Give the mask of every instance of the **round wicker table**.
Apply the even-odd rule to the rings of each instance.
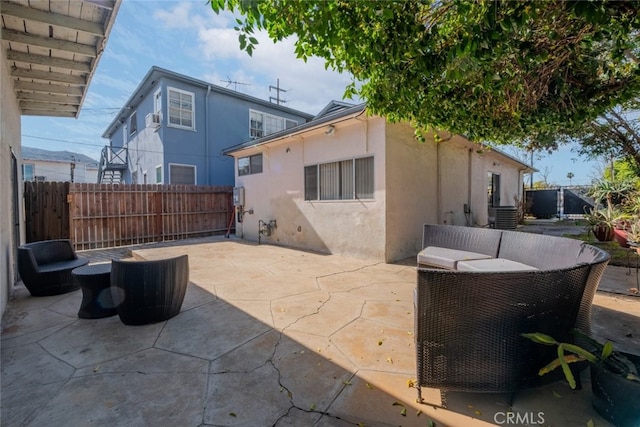
[[[74,278],[82,290],[83,296],[80,308],[78,312],[78,317],[82,318],[93,319],[113,316],[117,314],[112,298],[110,286],[111,264],[98,264],[85,266],[74,269],[71,274]]]

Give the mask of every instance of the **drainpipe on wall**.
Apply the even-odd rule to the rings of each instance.
[[[207,85],[207,93],[205,99],[205,170],[206,182],[208,185],[212,185],[211,179],[209,174],[210,166],[210,161],[209,152],[210,154],[209,145],[209,116],[208,112],[209,98],[211,87],[210,85]]]

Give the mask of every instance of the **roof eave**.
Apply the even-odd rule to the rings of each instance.
[[[342,110],[335,114],[322,117],[320,119],[301,124],[293,128],[274,133],[261,138],[249,141],[233,146],[227,148],[222,151],[222,154],[230,156],[234,153],[254,148],[258,146],[265,145],[282,139],[291,137],[314,130],[320,127],[325,126],[361,115],[366,109],[366,104],[362,103],[346,110]]]

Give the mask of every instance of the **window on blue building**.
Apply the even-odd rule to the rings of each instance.
[[[169,117],[168,122],[169,126],[177,127],[185,129],[194,129],[194,93],[188,92],[173,88],[168,88],[168,113]]]

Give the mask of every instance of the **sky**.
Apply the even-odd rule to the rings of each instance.
[[[22,116],[22,145],[56,151],[65,150],[82,153],[99,161],[101,148],[109,143],[101,135],[153,65],[266,100],[277,94],[268,86],[276,86],[278,80],[281,88],[287,90],[280,95],[288,107],[313,114],[317,113],[332,100],[341,100],[351,77],[325,69],[323,60],[314,57],[305,62],[295,57],[293,41],[287,40],[274,44],[264,32],[256,34],[259,44],[251,57],[239,48],[234,17],[229,13],[215,14],[204,0],[169,1],[123,0],[104,51],[90,85],[78,119],[46,117]],[[566,147],[553,154],[534,157],[533,166],[541,172],[534,175],[534,181],[543,180],[546,173],[547,182],[559,185],[579,184],[587,185],[602,172],[602,162],[586,161]],[[520,159],[531,159],[508,147],[499,148]],[[567,179],[568,172],[575,174],[572,180]],[[344,101],[356,103],[360,100]]]

